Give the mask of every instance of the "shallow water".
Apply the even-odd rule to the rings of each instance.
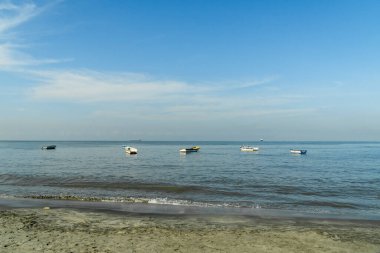
[[[301,213],[312,216],[325,215],[341,215],[359,218],[380,219],[380,143],[358,142],[259,142],[255,143],[219,142],[135,142],[13,142],[1,141],[0,146],[0,196],[4,198],[15,196],[20,197],[58,199],[76,199],[123,202],[140,202],[175,205],[211,207],[224,206],[239,208],[256,208]],[[179,153],[179,148],[201,145],[200,152],[185,155]],[[261,147],[258,152],[240,152],[239,147],[243,144]],[[138,155],[129,155],[124,152],[122,145],[131,145],[139,149]],[[307,155],[293,155],[288,151],[292,148],[308,149]],[[41,147],[50,144],[58,145],[56,150],[41,150]]]

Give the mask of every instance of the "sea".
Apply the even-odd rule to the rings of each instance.
[[[248,141],[244,142],[206,141],[68,141],[0,141],[0,198],[10,204],[14,198],[19,203],[41,200],[63,203],[97,203],[104,208],[115,206],[127,208],[135,204],[152,207],[166,207],[157,210],[178,210],[178,207],[187,208],[245,214],[260,214],[271,213],[307,217],[325,217],[380,220],[380,142],[290,142]],[[259,147],[258,152],[240,152],[240,145],[248,145]],[[126,145],[135,147],[139,150],[137,155],[127,155],[122,147]],[[198,152],[183,154],[178,151],[182,148],[188,148],[196,145],[201,147]],[[307,149],[307,155],[291,154],[289,149]],[[42,150],[41,146],[56,145],[56,150]]]

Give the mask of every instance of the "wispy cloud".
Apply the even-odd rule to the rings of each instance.
[[[159,80],[142,74],[120,73],[106,73],[88,70],[74,71],[39,71],[31,72],[38,84],[30,90],[30,96],[34,99],[45,101],[59,101],[94,104],[94,113],[91,115],[95,118],[129,119],[142,121],[147,120],[167,120],[172,122],[187,121],[192,119],[208,121],[234,119],[249,119],[274,115],[287,116],[292,117],[309,113],[315,109],[309,108],[293,108],[294,104],[306,98],[304,96],[277,94],[256,94],[255,90],[249,89],[240,93],[227,93],[233,89],[231,85],[223,86],[212,84],[195,84],[170,80]],[[98,102],[108,102],[117,103],[120,108],[113,108],[109,110],[105,108],[100,109]],[[237,83],[234,88],[241,91],[242,86]],[[222,96],[217,94],[224,90],[228,92]],[[130,109],[126,115],[125,108]]]
[[[0,69],[10,71],[18,71],[20,67],[31,66],[43,64],[48,64],[60,62],[60,60],[50,59],[37,59],[22,50],[28,47],[27,45],[22,45],[16,42],[19,36],[14,34],[11,36],[8,35],[17,27],[29,21],[34,17],[39,15],[55,2],[49,4],[44,6],[38,6],[32,2],[17,4],[15,4],[10,1],[7,1],[0,3]]]
[[[116,101],[143,101],[163,99],[168,99],[173,96],[177,97],[180,95],[188,95],[192,93],[192,88],[187,84],[183,82],[167,80],[153,80],[143,75],[124,73],[105,73],[86,70],[80,71],[59,71],[33,72],[34,76],[38,79],[40,84],[31,90],[31,97],[38,99],[48,99],[81,102]]]
[[[244,89],[249,88],[271,84],[279,78],[276,76],[271,76],[273,77],[268,77],[257,80],[243,81],[239,84],[233,83],[233,86],[231,86],[235,89],[239,88],[240,89]]]
[[[29,20],[35,16],[39,14],[42,9],[38,8],[34,3],[26,3],[18,5],[14,4],[9,1],[5,1],[7,2],[0,3],[0,10],[1,14],[0,19],[0,35],[12,28],[13,28]]]
[[[29,75],[33,75],[38,85],[31,89],[30,94],[34,99],[55,100],[78,102],[121,101],[167,101],[171,100],[195,105],[204,104],[206,100],[209,107],[212,104],[219,105],[221,101],[226,101],[234,95],[225,95],[220,100],[216,94],[220,92],[228,92],[261,85],[271,83],[270,79],[264,79],[264,81],[252,81],[250,85],[237,83],[224,85],[208,83],[188,83],[183,81],[158,79],[142,74],[113,72],[109,73],[89,70],[74,71],[66,70],[57,70],[55,71],[29,71]]]
[[[20,46],[13,44],[8,43],[4,44],[0,44],[0,69],[7,70],[17,70],[18,67],[31,66],[39,65],[44,64],[50,64],[55,63],[62,62],[61,60],[49,59],[37,59],[28,54],[21,51],[22,46]]]

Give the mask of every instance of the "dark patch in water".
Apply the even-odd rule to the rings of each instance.
[[[244,193],[242,192],[225,190],[208,187],[192,185],[181,185],[157,183],[129,181],[98,181],[96,180],[90,181],[83,177],[82,176],[79,182],[78,178],[65,178],[67,179],[53,177],[25,175],[2,174],[4,175],[0,175],[0,184],[6,185],[27,186],[40,186],[61,187],[70,188],[87,189],[122,190],[134,190],[148,192],[152,192],[175,193],[179,194],[188,193],[214,194],[226,196],[256,196],[252,193]]]
[[[296,202],[295,205],[313,206],[318,207],[326,207],[341,208],[354,209],[358,209],[358,206],[355,205],[350,203],[337,202],[319,201],[304,201],[300,202]]]

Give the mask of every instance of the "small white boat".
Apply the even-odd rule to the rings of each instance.
[[[245,152],[250,152],[259,151],[259,147],[243,146],[241,146],[240,149],[240,151]]]
[[[296,149],[292,149],[289,151],[293,154],[306,154],[307,152],[307,150],[300,150]]]
[[[125,146],[124,148],[126,153],[131,154],[137,154],[138,151],[137,148],[131,147],[129,146]]]

